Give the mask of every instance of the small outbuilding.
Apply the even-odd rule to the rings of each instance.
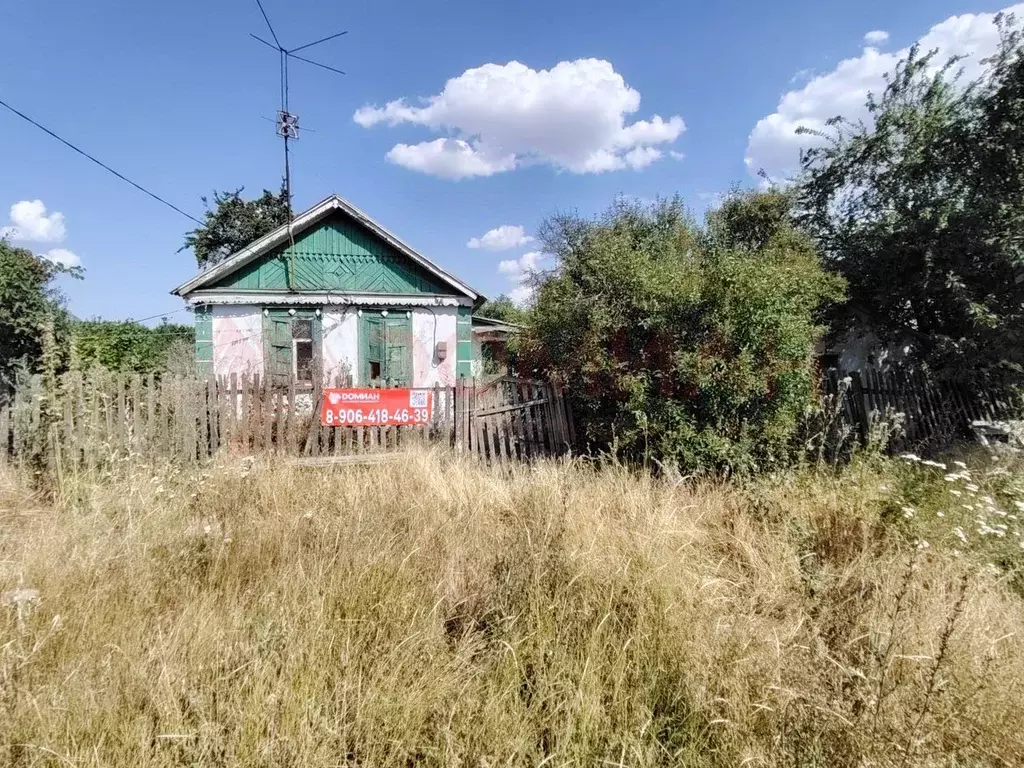
[[[319,371],[327,382],[350,376],[353,385],[362,386],[379,379],[419,387],[454,385],[455,379],[484,372],[480,342],[474,343],[474,312],[486,298],[421,254],[347,201],[334,194],[278,228],[182,284],[172,291],[194,307],[196,328],[196,362],[200,375],[258,374],[273,386],[311,387]],[[488,344],[495,344],[512,329],[487,326]]]

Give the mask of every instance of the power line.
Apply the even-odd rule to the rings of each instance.
[[[112,174],[152,198],[199,225],[204,223],[161,197],[133,181],[75,145],[44,126],[4,101],[0,100],[0,105],[44,132]]]
[[[182,312],[188,311],[189,307],[184,307],[167,312],[163,312],[155,315],[136,320],[137,319],[129,318],[123,321],[106,321],[102,320],[99,322],[119,322],[142,323],[151,320],[164,317]],[[80,322],[93,322],[90,320],[83,320]]]

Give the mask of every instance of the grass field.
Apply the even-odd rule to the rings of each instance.
[[[1024,764],[1024,598],[1019,511],[1024,494],[1019,472],[998,462],[943,469],[914,461],[862,460],[838,474],[795,472],[744,485],[703,482],[669,484],[614,467],[562,463],[497,473],[451,456],[424,452],[384,466],[315,471],[234,461],[192,472],[119,461],[104,477],[65,477],[52,498],[31,492],[28,474],[1,472],[0,476],[0,765],[159,766],[169,765],[328,766],[1008,766]]]

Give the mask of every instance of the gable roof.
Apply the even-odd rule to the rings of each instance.
[[[483,295],[473,289],[418,252],[346,200],[337,195],[331,195],[297,216],[289,223],[281,226],[175,288],[171,293],[183,297],[200,288],[209,287],[215,282],[287,242],[297,234],[314,226],[336,211],[341,211],[415,263],[475,303],[484,299]]]

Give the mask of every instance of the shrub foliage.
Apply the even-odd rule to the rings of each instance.
[[[824,273],[812,242],[790,224],[790,200],[784,192],[735,193],[699,227],[676,198],[647,206],[619,200],[596,221],[563,214],[548,219],[539,232],[546,251],[557,257],[557,268],[541,279],[522,351],[531,368],[566,382],[587,443],[596,448],[612,448],[625,458],[651,457],[690,469],[748,470],[782,461],[803,410],[813,402],[815,387],[813,349],[823,330],[815,319],[824,302],[842,297],[842,279]]]

